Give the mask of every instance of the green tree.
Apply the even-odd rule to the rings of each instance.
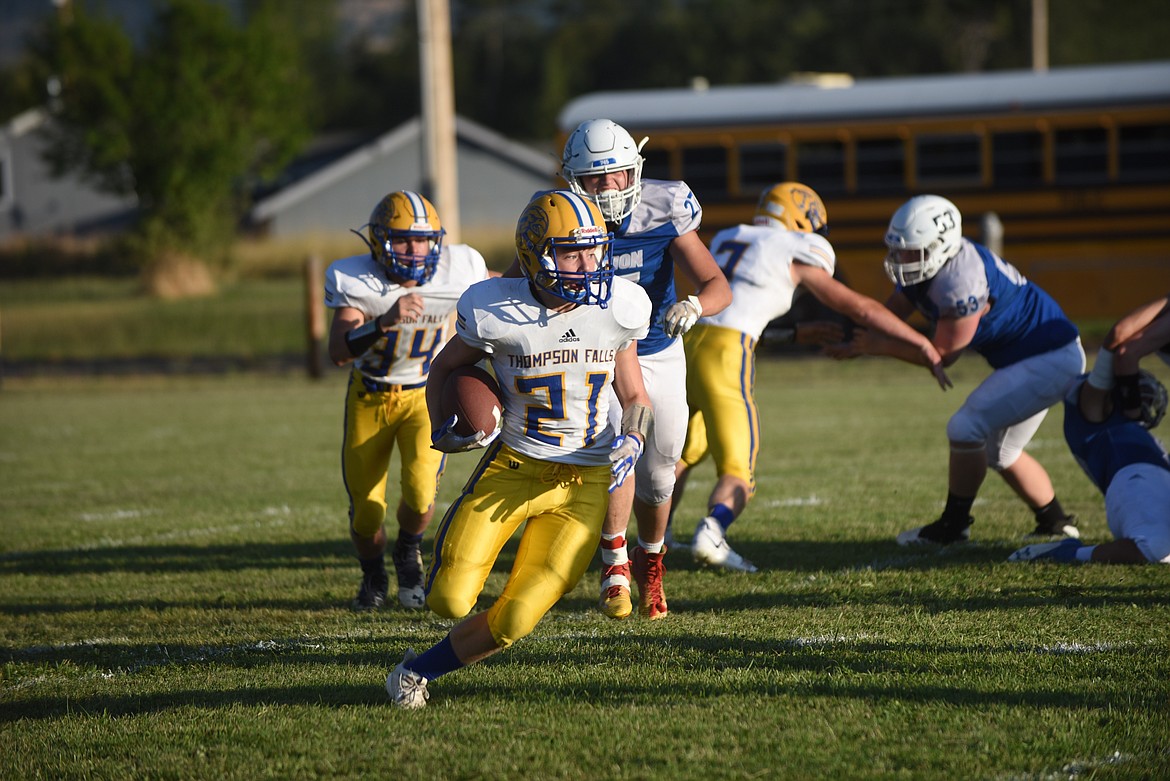
[[[247,192],[255,181],[275,174],[302,147],[310,132],[311,84],[302,65],[302,40],[294,26],[298,18],[290,3],[265,0],[245,5],[242,24],[222,5],[201,0],[164,0],[144,41],[137,47],[115,21],[89,14],[81,4],[49,21],[33,47],[44,76],[60,86],[50,106],[53,115],[47,156],[56,173],[75,170],[106,191],[138,196],[141,214],[132,245],[146,261],[175,251],[213,262],[222,261],[248,203]]]

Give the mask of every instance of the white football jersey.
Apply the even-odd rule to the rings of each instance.
[[[614,433],[608,422],[609,389],[613,379],[616,353],[647,334],[651,307],[646,293],[634,283],[615,276],[609,306],[581,305],[563,313],[549,310],[536,299],[526,278],[495,278],[473,285],[459,300],[457,332],[467,344],[488,353],[504,399],[502,441],[516,451],[542,460],[581,465],[606,465]]]
[[[414,385],[425,381],[429,373],[431,361],[451,337],[453,316],[460,295],[471,285],[488,277],[486,265],[481,254],[466,244],[444,245],[434,276],[424,285],[405,287],[390,281],[383,266],[367,254],[348,257],[333,262],[326,271],[325,306],[333,309],[348,307],[361,311],[368,320],[387,312],[400,297],[414,292],[423,298],[424,310],[417,322],[399,324],[390,330],[353,363],[362,375],[384,382],[399,385]]]
[[[805,263],[822,269],[832,276],[835,266],[835,251],[829,242],[818,234],[790,231],[780,228],[750,225],[739,225],[719,232],[711,242],[711,253],[724,272],[731,288],[732,302],[717,315],[701,318],[700,322],[738,330],[758,340],[769,322],[789,312],[797,287],[791,273],[792,262]]]

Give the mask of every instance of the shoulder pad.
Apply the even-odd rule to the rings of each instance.
[[[801,239],[793,244],[793,259],[803,263],[821,268],[832,275],[835,268],[835,250],[827,239],[817,234],[811,233],[797,234]]]
[[[621,327],[632,330],[647,326],[650,320],[652,308],[650,300],[644,289],[637,284],[621,277],[615,275],[611,299],[609,306],[613,311],[615,320]]]

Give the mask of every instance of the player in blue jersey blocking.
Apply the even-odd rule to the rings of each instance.
[[[1063,511],[1045,467],[1023,450],[1040,426],[1050,407],[1059,402],[1086,364],[1077,328],[1064,314],[1054,299],[991,250],[961,236],[961,213],[951,201],[937,195],[919,195],[906,202],[893,215],[884,240],[889,251],[883,265],[895,288],[885,305],[904,320],[917,310],[934,326],[932,342],[948,367],[968,348],[984,357],[994,371],[972,392],[948,422],[946,430],[950,446],[948,493],[943,514],[935,521],[897,534],[898,544],[950,544],[970,539],[971,509],[989,468],[995,470],[1034,513],[1036,526],[1032,534],[1080,537],[1074,519]],[[906,346],[872,331],[855,331],[854,339],[836,357],[880,353],[910,360]]]
[[[697,232],[703,209],[686,182],[643,179],[641,149],[647,139],[638,144],[624,128],[606,118],[583,121],[568,137],[563,151],[562,175],[573,191],[597,204],[614,235],[615,274],[639,284],[649,295],[653,310],[649,334],[636,345],[645,387],[655,411],[655,422],[634,479],[612,494],[601,543],[602,571],[600,607],[607,616],[621,619],[631,615],[630,573],[639,587],[639,612],[644,618],[659,619],[668,613],[663,581],[666,534],[677,463],[681,455],[689,416],[686,394],[686,361],[680,337],[702,317],[722,311],[732,300],[729,284]],[[639,533],[631,567],[625,535],[632,509]],[[695,292],[679,301],[675,286],[676,266],[693,286]],[[611,398],[610,422],[620,421],[622,407]]]
[[[1170,462],[1165,449],[1150,432],[1166,414],[1167,390],[1152,374],[1137,367],[1142,357],[1155,351],[1170,365],[1170,296],[1165,296],[1131,312],[1114,326],[1099,353],[1091,373],[1082,377],[1065,398],[1064,436],[1075,459],[1104,496],[1107,523],[1114,540],[1096,545],[1085,545],[1074,539],[1025,546],[1012,554],[1009,561],[1035,561],[1170,564]]]

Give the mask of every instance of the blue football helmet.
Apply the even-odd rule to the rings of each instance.
[[[393,277],[425,284],[433,277],[440,258],[443,238],[445,234],[434,206],[422,195],[409,191],[398,191],[385,196],[374,209],[367,225],[369,232],[368,244],[374,259],[384,265]],[[422,237],[427,239],[428,251],[421,255],[394,252],[393,245],[394,239]]]
[[[561,299],[576,304],[607,306],[611,296],[614,272],[612,253],[613,237],[597,204],[567,190],[557,190],[538,194],[527,206],[518,220],[515,240],[519,263],[524,274],[535,287]],[[584,249],[594,270],[565,270],[559,267],[557,254]]]

